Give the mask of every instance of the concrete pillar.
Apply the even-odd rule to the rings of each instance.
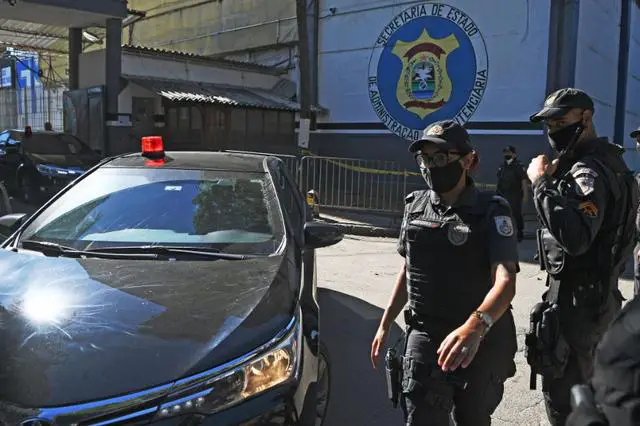
[[[69,28],[69,90],[75,90],[79,88],[79,57],[82,52],[82,28]]]
[[[106,71],[106,114],[107,134],[104,140],[103,154],[107,155],[111,153],[110,149],[114,126],[110,125],[118,121],[118,98],[121,87],[121,81],[122,51],[121,47],[122,41],[122,19],[109,18],[106,23],[106,58],[105,63]]]

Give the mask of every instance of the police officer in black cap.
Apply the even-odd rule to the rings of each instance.
[[[552,340],[549,333],[539,339],[543,349],[527,342],[527,349],[533,354],[543,354],[528,359],[531,365],[545,365],[545,369],[538,372],[543,376],[543,389],[548,417],[552,425],[564,425],[570,410],[570,391],[573,385],[585,383],[592,374],[594,348],[620,308],[622,297],[618,289],[618,278],[633,249],[637,190],[633,177],[622,159],[623,148],[597,136],[593,123],[594,103],[585,92],[571,87],[557,91],[548,96],[541,111],[531,116],[531,122],[545,121],[550,146],[560,155],[551,163],[544,154],[532,159],[527,172],[533,188],[533,199],[541,226],[538,232],[538,245],[541,267],[546,270],[549,289],[543,296],[543,303],[550,307],[545,312],[540,330],[557,330]]]
[[[467,131],[453,120],[433,123],[424,131],[422,139],[411,144],[409,150],[414,156],[427,185],[426,189],[413,192],[407,196],[402,228],[398,244],[398,253],[405,258],[389,303],[372,344],[371,357],[375,367],[390,326],[408,301],[409,309],[405,311],[406,335],[401,386],[401,399],[407,425],[449,425],[449,416],[452,410],[458,426],[490,426],[492,414],[502,399],[505,380],[515,374],[516,333],[510,303],[515,294],[516,275],[519,270],[516,238],[509,204],[502,197],[478,191],[469,173],[478,165],[478,158],[470,143]]]
[[[634,296],[637,296],[640,292],[640,242],[636,244],[634,256]],[[636,151],[640,152],[640,126],[638,129],[631,132],[630,137],[635,140]],[[639,210],[636,215],[636,221],[637,241],[640,237],[640,212]],[[640,185],[640,180],[638,174],[636,174],[637,179]]]
[[[508,201],[511,207],[516,224],[517,234],[517,238],[519,242],[523,239],[524,222],[522,212],[522,207],[527,198],[529,181],[524,167],[517,158],[515,146],[509,145],[503,149],[504,162],[499,168],[497,174],[498,179],[497,184],[497,193]]]

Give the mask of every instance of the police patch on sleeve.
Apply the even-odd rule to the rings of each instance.
[[[510,216],[495,216],[494,219],[496,225],[496,229],[499,235],[506,237],[511,237],[514,233],[513,223]]]
[[[580,196],[587,196],[594,191],[595,183],[595,179],[598,175],[593,169],[582,167],[572,172],[572,174],[575,180],[575,189],[576,193]]]

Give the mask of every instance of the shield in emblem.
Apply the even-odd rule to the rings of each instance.
[[[433,65],[427,61],[420,61],[413,64],[412,75],[413,75],[411,85],[411,92],[416,99],[430,99],[433,97],[435,90],[435,80],[434,73],[435,71]]]
[[[398,101],[405,109],[416,114],[422,119],[433,112],[443,107],[450,99],[452,92],[452,83],[447,71],[447,57],[460,46],[455,34],[451,34],[443,39],[433,39],[424,28],[421,35],[418,39],[409,42],[401,41],[396,42],[392,51],[402,62],[403,67],[397,84],[396,93]]]
[[[466,243],[468,239],[468,236],[470,231],[468,226],[464,224],[452,224],[448,226],[448,239],[452,244],[456,246],[460,246]]]

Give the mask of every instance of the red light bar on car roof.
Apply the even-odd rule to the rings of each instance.
[[[141,138],[142,155],[148,158],[164,158],[164,153],[163,140],[161,136],[146,136]]]

